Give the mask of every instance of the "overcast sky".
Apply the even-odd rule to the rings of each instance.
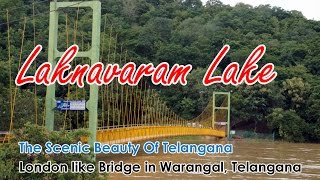
[[[241,2],[252,5],[253,6],[257,6],[263,4],[269,4],[272,6],[277,6],[282,8],[286,10],[297,10],[303,13],[303,14],[307,19],[320,20],[320,0],[219,0],[225,4],[229,4],[233,6],[238,3]],[[204,5],[207,0],[202,0],[203,3],[204,1]]]

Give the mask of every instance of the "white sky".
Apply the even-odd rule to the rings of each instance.
[[[224,4],[228,4],[232,6],[240,2],[242,2],[246,4],[249,4],[253,6],[257,6],[263,4],[269,4],[272,6],[277,6],[282,8],[286,10],[297,10],[303,13],[303,14],[307,19],[320,20],[320,0],[219,0]],[[208,0],[201,0],[204,4]]]

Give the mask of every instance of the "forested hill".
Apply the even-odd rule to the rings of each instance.
[[[242,128],[260,131],[268,131],[275,130],[281,138],[291,141],[307,141],[320,142],[320,49],[318,45],[320,41],[320,21],[307,20],[299,11],[286,11],[278,7],[273,7],[266,5],[255,7],[241,3],[233,7],[222,3],[217,0],[211,0],[204,4],[199,0],[102,0],[102,30],[106,41],[102,43],[102,51],[108,52],[108,42],[117,40],[117,44],[127,51],[131,60],[140,63],[157,63],[166,61],[172,64],[193,64],[193,71],[188,77],[188,86],[173,85],[169,87],[153,87],[161,93],[162,97],[173,110],[184,118],[192,118],[201,113],[213,91],[232,91],[232,114],[233,128]],[[42,45],[46,48],[48,41],[48,20],[49,2],[36,1],[34,13],[31,0],[0,0],[0,13],[0,82],[1,94],[1,118],[8,119],[8,99],[9,93],[8,70],[7,15],[6,9],[9,9],[10,26],[11,44],[11,52],[15,59],[12,67],[17,68],[23,25],[23,17],[27,16],[30,20],[27,24],[23,57],[27,56],[34,46],[33,39],[33,13],[35,14],[36,38],[37,43]],[[216,54],[225,44],[229,44],[231,49],[219,66],[220,73],[230,62],[238,62],[242,64],[254,48],[261,44],[265,44],[267,48],[266,54],[259,63],[259,67],[266,63],[275,63],[278,74],[276,80],[270,84],[266,85],[241,86],[235,87],[218,84],[207,87],[202,85],[202,77]],[[83,35],[90,35],[90,10],[81,10],[82,15],[79,19],[77,37]],[[60,49],[65,49],[66,34],[59,33]],[[38,87],[38,94],[39,102],[45,95],[45,87]],[[34,86],[22,87],[32,94]],[[61,24],[65,24],[64,11],[59,20]],[[42,59],[38,63],[45,61],[47,54],[42,52]],[[71,35],[74,23],[69,26]],[[70,13],[70,20],[77,15]],[[26,121],[28,117],[22,117],[22,121]],[[84,38],[85,43],[91,40]],[[8,126],[1,122],[2,127]],[[23,7],[14,10],[13,7]],[[117,48],[119,54],[122,48]],[[12,76],[15,77],[15,69]]]

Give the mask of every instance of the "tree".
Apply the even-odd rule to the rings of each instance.
[[[283,83],[282,93],[286,99],[286,105],[288,109],[292,109],[296,110],[300,112],[305,110],[305,106],[310,92],[310,86],[308,83],[304,83],[303,79],[301,78],[293,77],[293,78],[285,80]]]
[[[232,110],[231,117],[232,121],[231,123],[234,127],[232,128],[238,128],[236,124],[243,122],[247,122],[247,124],[254,124],[253,129],[256,133],[258,124],[267,124],[267,115],[271,113],[274,108],[282,105],[283,100],[280,94],[275,92],[276,91],[275,83],[271,83],[270,85],[266,86],[259,85],[247,86],[240,86],[232,93],[231,100],[231,106]],[[267,129],[263,130],[268,133]]]
[[[284,110],[280,108],[277,108],[273,110],[273,111],[268,117],[269,122],[272,127],[278,130],[279,136],[285,140],[293,142],[301,142],[305,141],[304,135],[307,129],[307,125],[301,117],[293,110]]]

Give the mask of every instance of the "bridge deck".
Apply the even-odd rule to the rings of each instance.
[[[97,141],[100,142],[112,144],[115,143],[121,143],[131,141],[131,142],[136,141],[155,138],[163,137],[176,136],[193,135],[210,136],[221,137],[221,138],[226,136],[225,131],[215,130],[216,129],[200,128],[189,127],[175,126],[139,126],[135,127],[131,127],[119,128],[110,129],[98,130],[97,135]]]
[[[115,143],[122,143],[126,142],[131,141],[131,142],[163,137],[178,136],[192,135],[209,136],[213,136],[221,138],[225,137],[226,135],[225,131],[221,130],[212,129],[206,128],[186,127],[180,126],[132,126],[134,127],[129,127],[117,128],[98,130],[97,133],[96,141],[104,143],[114,144]],[[2,133],[0,137],[0,142],[4,142],[8,141],[9,137],[9,133]],[[82,141],[87,142],[88,138],[82,138]]]

